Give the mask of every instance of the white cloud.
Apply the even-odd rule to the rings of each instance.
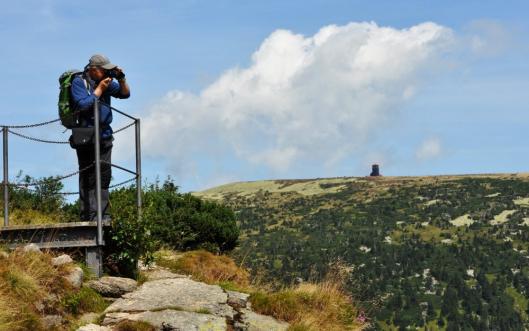
[[[417,150],[415,155],[417,159],[421,161],[433,159],[439,157],[443,151],[441,142],[439,138],[429,138],[424,140]]]
[[[231,155],[250,167],[261,166],[275,173],[285,173],[299,168],[308,162],[323,167],[336,165],[357,151],[390,122],[401,103],[414,96],[419,75],[438,64],[440,55],[453,44],[452,30],[433,23],[423,23],[404,30],[378,26],[374,23],[351,23],[343,26],[332,25],[324,27],[314,35],[308,37],[285,30],[277,30],[264,40],[252,57],[251,65],[246,68],[233,68],[225,72],[212,84],[196,95],[179,91],[171,91],[143,117],[143,151],[146,156],[166,159],[172,170],[189,171],[198,162],[220,162],[218,155]]]

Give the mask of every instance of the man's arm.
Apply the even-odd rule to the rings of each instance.
[[[123,79],[118,80],[118,81],[120,88],[120,93],[122,98],[129,98],[130,96],[130,89],[125,77],[121,78]]]
[[[110,95],[111,95],[116,98],[125,99],[130,97],[130,88],[126,80],[125,74],[124,74],[122,69],[118,67],[117,66],[114,70],[118,71],[118,76],[117,83],[113,82],[112,82],[111,86]]]
[[[79,75],[73,79],[71,89],[71,93],[72,99],[75,109],[81,111],[86,110],[92,107],[96,98],[95,94],[90,94],[88,91],[84,81]]]

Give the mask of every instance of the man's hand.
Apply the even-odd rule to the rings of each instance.
[[[108,77],[100,81],[98,85],[94,91],[94,95],[98,97],[99,98],[108,87],[110,84],[112,80],[112,78]]]
[[[122,68],[118,67],[117,67],[113,69],[116,73],[116,77],[118,81],[125,79],[125,73],[124,73]]]

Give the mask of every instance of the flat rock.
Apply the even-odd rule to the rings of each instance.
[[[154,326],[158,330],[199,331],[216,331],[227,330],[227,326],[226,319],[222,317],[208,314],[204,314],[193,312],[165,309],[167,310],[153,311],[147,311],[139,313],[111,313],[107,314],[103,322],[103,325],[113,325],[118,323],[123,320],[144,321]]]
[[[89,281],[87,285],[94,290],[100,294],[106,297],[120,297],[125,294],[136,290],[137,286],[137,282],[134,280],[129,278],[115,277],[110,277],[106,276],[96,280]]]
[[[82,285],[84,274],[83,270],[79,267],[75,266],[70,273],[66,276],[65,277],[68,282],[75,288],[80,288]]]
[[[52,259],[51,261],[53,266],[60,266],[66,264],[73,263],[73,259],[68,255],[67,254],[63,254],[59,256]]]
[[[89,325],[82,326],[75,331],[111,331],[111,329],[107,327],[94,324],[87,324]]]
[[[245,326],[246,331],[284,331],[288,329],[289,325],[288,323],[278,320],[270,316],[261,315],[254,312],[248,309],[241,310],[242,315],[241,317],[241,321]]]
[[[153,280],[167,279],[180,278],[190,278],[189,276],[180,274],[177,274],[165,269],[157,268],[156,269],[150,270],[144,273],[148,280],[152,281]]]
[[[233,319],[235,311],[227,303],[227,295],[218,285],[209,285],[191,280],[187,278],[177,278],[173,279],[162,279],[153,281],[149,281],[145,283],[135,291],[124,295],[123,297],[117,300],[106,309],[104,313],[123,312],[157,311],[167,309],[173,309],[189,311],[199,311]]]

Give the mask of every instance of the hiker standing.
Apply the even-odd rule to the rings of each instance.
[[[109,195],[109,188],[111,177],[111,153],[113,145],[113,132],[110,125],[112,121],[111,97],[125,99],[130,96],[130,90],[125,78],[123,70],[110,62],[106,56],[97,53],[91,57],[83,72],[74,76],[71,82],[71,105],[76,114],[76,127],[72,128],[72,135],[70,139],[71,146],[76,149],[78,160],[79,170],[88,169],[79,173],[80,215],[82,221],[92,221],[96,219],[97,213],[95,166],[89,167],[94,164],[95,158],[93,135],[93,130],[83,130],[83,128],[94,128],[94,103],[99,99],[100,135],[101,185],[101,206],[104,220],[110,220]]]

